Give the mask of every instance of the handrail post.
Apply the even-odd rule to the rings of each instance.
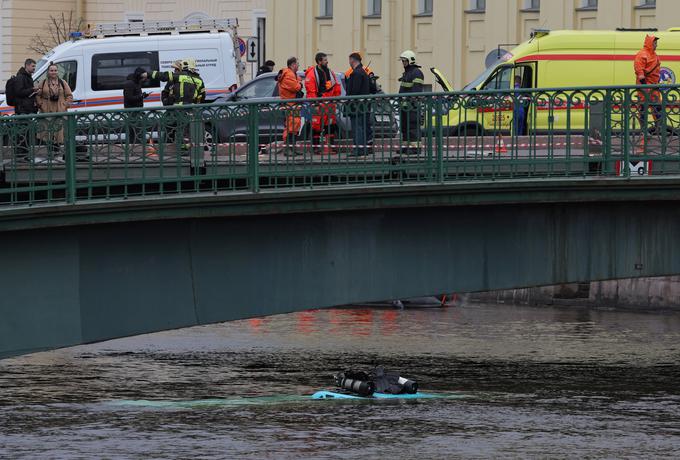
[[[605,92],[603,104],[603,123],[601,136],[602,146],[602,174],[608,175],[610,173],[612,146],[612,126],[613,120],[612,113],[614,109],[613,106],[612,90],[608,89]]]
[[[630,141],[630,112],[632,109],[631,94],[631,90],[627,89],[624,89],[624,97],[622,110],[623,118],[623,175],[626,177],[630,177],[630,171],[629,166],[631,142]],[[642,130],[643,134],[644,130]]]
[[[425,122],[427,149],[427,172],[428,181],[432,180],[435,176],[435,172],[433,170],[433,126],[432,119],[433,97],[428,95],[425,106],[426,113],[425,116],[426,124]]]
[[[258,193],[260,189],[259,180],[259,145],[258,104],[253,103],[248,106],[248,143],[247,147],[248,169],[248,175],[250,182],[250,188],[253,193]]]
[[[443,112],[442,97],[438,95],[435,100],[435,132],[436,150],[437,160],[436,181],[439,183],[443,183],[444,179],[444,168],[443,163],[444,159],[443,148]]]
[[[66,168],[65,173],[65,179],[66,185],[65,196],[67,204],[75,204],[77,197],[76,178],[76,134],[77,126],[75,113],[67,113],[66,139],[68,140],[68,146],[65,155],[65,164]]]
[[[202,167],[205,137],[205,131],[203,126],[201,109],[194,107],[190,109],[183,109],[184,115],[189,119],[190,127],[190,162],[194,169],[193,177],[195,190],[200,189],[200,180],[199,176]]]

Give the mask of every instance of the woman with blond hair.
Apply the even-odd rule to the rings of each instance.
[[[39,92],[37,99],[37,103],[40,113],[57,113],[66,112],[73,102],[73,96],[72,91],[67,82],[58,77],[58,68],[56,64],[50,63],[47,73],[47,78],[38,84]],[[41,120],[41,128],[38,135],[41,140],[46,143],[50,152],[57,152],[64,141],[63,127],[65,119],[61,117],[49,117]]]

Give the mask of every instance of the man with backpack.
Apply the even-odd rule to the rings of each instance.
[[[37,113],[38,109],[35,97],[40,93],[40,89],[35,87],[32,76],[36,68],[36,61],[30,58],[25,61],[23,68],[19,69],[16,75],[8,80],[6,87],[6,92],[7,104],[15,107],[15,114],[19,115],[24,114],[30,114]]]
[[[11,106],[15,106],[15,115],[34,114],[38,112],[38,107],[36,101],[36,96],[40,94],[40,89],[35,87],[32,76],[35,71],[36,65],[35,60],[28,58],[15,76],[11,77],[7,82],[6,87],[6,103]],[[31,138],[35,139],[35,128],[31,120],[23,120],[19,125],[17,131],[19,132],[15,140],[17,148],[17,160],[25,159],[28,155],[29,149],[29,141]]]

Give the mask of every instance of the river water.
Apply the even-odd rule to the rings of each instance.
[[[412,310],[355,308],[310,311],[165,332],[54,351],[0,361],[0,457],[5,458],[336,458],[445,458],[534,457],[677,458],[680,447],[680,313],[659,312],[647,313],[542,307],[469,305],[442,309]],[[435,394],[440,398],[414,401],[311,400],[308,396],[317,390],[332,388],[331,374],[347,367],[368,367],[381,364],[419,381],[421,391]]]

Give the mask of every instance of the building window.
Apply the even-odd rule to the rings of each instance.
[[[329,18],[333,16],[333,0],[320,0],[320,12],[319,16],[322,17],[329,17]]]
[[[583,0],[582,3],[582,8],[593,9],[597,9],[598,5],[598,0]]]
[[[419,0],[418,7],[418,14],[421,15],[432,15],[433,11],[433,0]]]
[[[525,9],[528,10],[540,10],[540,0],[526,0],[525,3]]]
[[[470,5],[470,10],[473,11],[485,11],[486,7],[486,0],[471,0]]]
[[[370,16],[381,16],[382,2],[382,0],[367,0],[368,2],[368,8],[367,15]]]
[[[656,7],[656,0],[641,0],[639,4],[640,7],[652,8]]]

